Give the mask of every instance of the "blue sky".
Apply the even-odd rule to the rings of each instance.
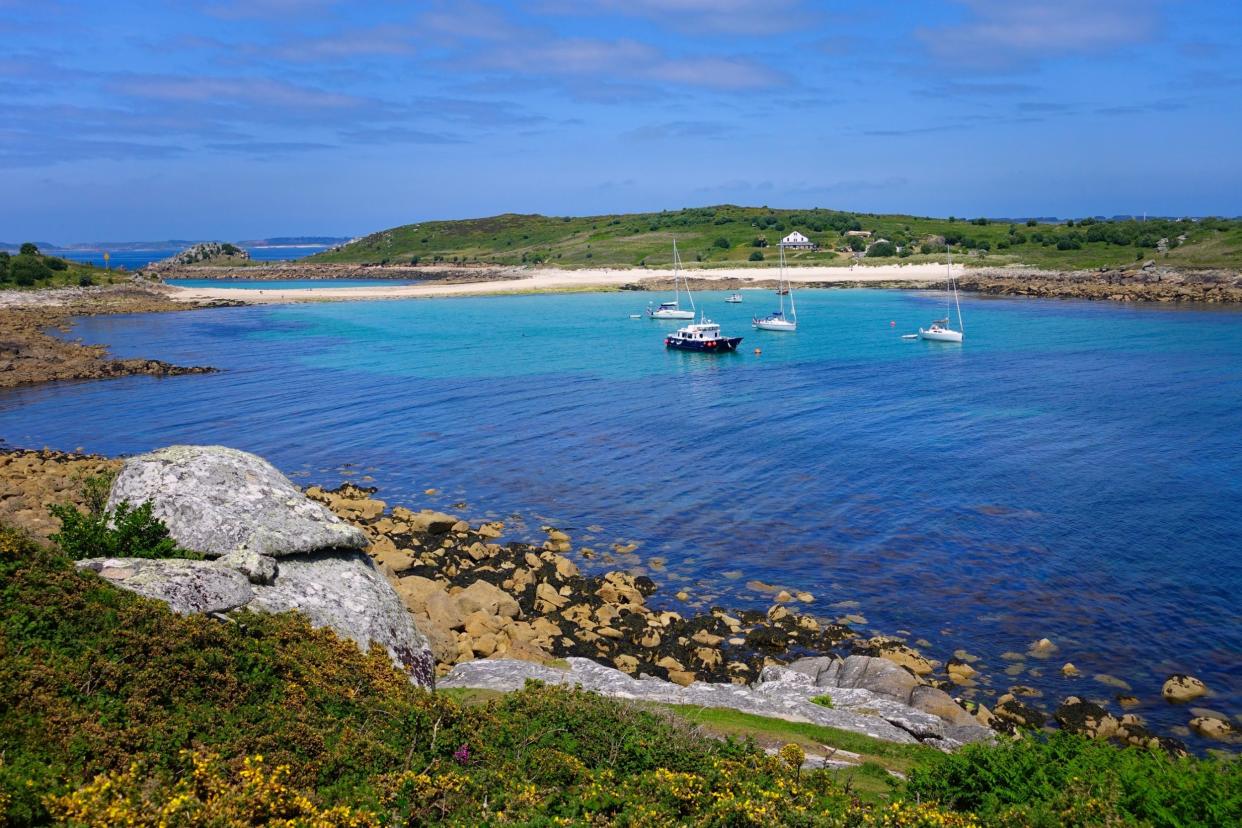
[[[1242,201],[1242,6],[1238,0],[818,0],[536,0],[429,2],[305,0],[0,0],[0,175],[0,240],[70,241],[361,233],[411,221],[519,212],[570,214],[661,209],[725,202],[946,215],[1241,214]]]

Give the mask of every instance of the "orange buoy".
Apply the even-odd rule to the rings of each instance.
[[[759,355],[761,354],[761,349],[757,347],[754,350],[754,355],[758,356]]]

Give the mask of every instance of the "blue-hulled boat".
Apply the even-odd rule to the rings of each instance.
[[[735,351],[743,337],[726,337],[721,334],[719,325],[703,317],[699,323],[688,325],[667,336],[664,341],[667,348],[708,353],[721,353]]]

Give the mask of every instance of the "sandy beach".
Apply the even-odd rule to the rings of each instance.
[[[241,300],[250,303],[271,303],[418,298],[610,289],[629,284],[666,281],[672,278],[671,270],[600,269],[575,270],[545,268],[516,271],[500,271],[506,278],[482,278],[478,281],[411,285],[348,287],[330,287],[331,281],[325,280],[325,287],[294,289],[261,289],[218,287],[169,287],[171,298],[183,301]],[[787,268],[786,273],[790,281],[803,284],[874,283],[907,282],[914,286],[944,280],[945,265],[929,264],[840,267],[805,267]],[[734,284],[740,283],[744,291],[746,282],[767,283],[777,278],[777,268],[725,268],[699,269],[687,268],[685,272],[695,282],[707,281]],[[964,269],[954,265],[955,274],[960,276]]]

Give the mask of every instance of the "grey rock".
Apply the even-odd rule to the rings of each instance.
[[[77,561],[78,568],[92,571],[119,587],[146,597],[165,601],[174,612],[184,614],[224,612],[246,605],[252,598],[251,584],[245,575],[238,571],[218,566],[212,562],[174,559],[111,559],[98,558]]]
[[[760,682],[752,687],[695,682],[685,687],[651,677],[635,679],[618,670],[581,658],[568,658],[569,670],[521,661],[502,659],[479,660],[458,664],[439,683],[439,687],[476,688],[506,691],[521,689],[527,679],[537,679],[548,684],[575,685],[611,697],[659,703],[733,709],[757,715],[825,725],[896,743],[913,743],[922,738],[942,747],[954,747],[960,744],[938,718],[900,705],[861,690],[847,690],[852,705],[829,708],[808,701],[823,692],[805,672],[769,668]]]
[[[220,565],[237,570],[246,576],[251,583],[266,585],[273,582],[278,572],[278,566],[275,559],[265,555],[261,555],[249,549],[241,548],[228,553],[216,560]]]
[[[151,500],[154,514],[164,521],[177,544],[215,558],[243,547],[261,555],[276,557],[334,549],[363,549],[367,544],[367,536],[306,496],[272,465],[254,454],[219,446],[173,446],[129,459],[116,478],[107,504],[111,509],[124,500],[136,505]]]
[[[341,636],[353,640],[365,651],[374,643],[383,647],[395,663],[407,671],[414,682],[422,686],[433,686],[435,662],[427,639],[416,627],[410,615],[391,586],[365,554],[353,551],[332,551],[282,558],[279,563],[279,575],[271,585],[252,585],[254,597],[246,607],[255,611],[273,613],[295,610],[307,616],[313,625],[330,627]]]
[[[964,743],[992,739],[992,733],[958,705],[943,691],[925,684],[910,672],[886,659],[861,655],[852,655],[846,658],[822,657],[800,659],[785,667],[769,667],[762,672],[761,681],[772,681],[790,673],[804,677],[833,700],[834,707],[845,710],[872,712],[926,742],[941,740],[954,743]]]

